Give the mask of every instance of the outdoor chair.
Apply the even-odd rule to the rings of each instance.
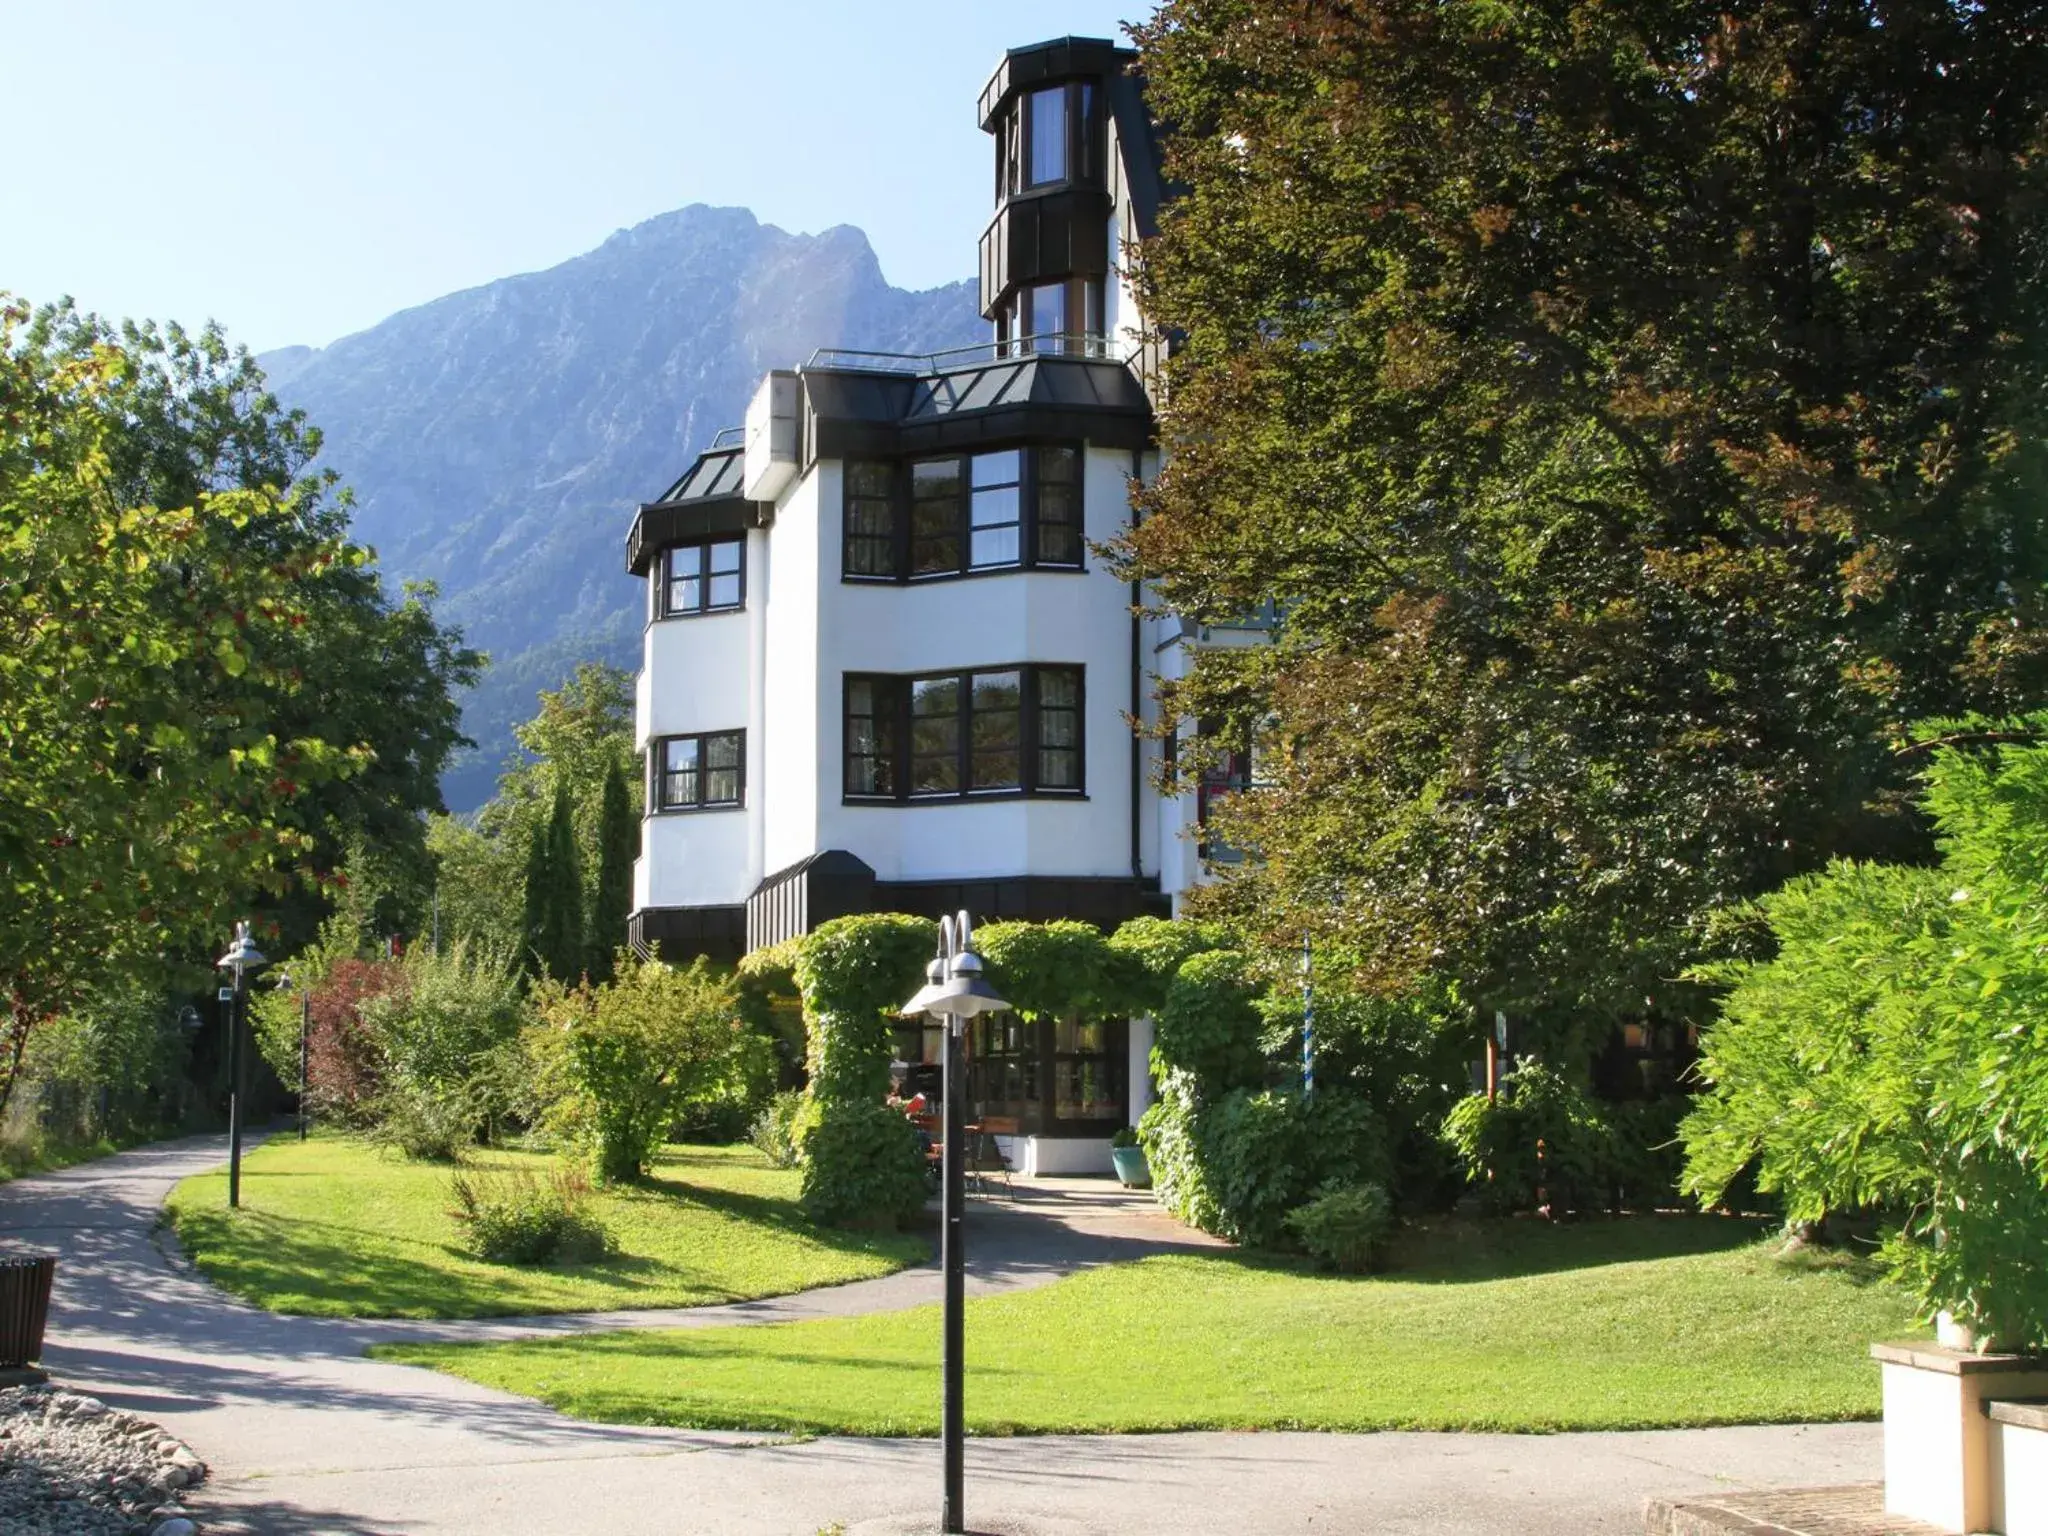
[[[996,1181],[1000,1180],[1003,1191],[1014,1200],[1015,1195],[1010,1166],[993,1132],[985,1126],[968,1126],[964,1144],[964,1171],[968,1192],[994,1195]]]

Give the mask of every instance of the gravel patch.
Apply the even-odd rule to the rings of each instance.
[[[207,1469],[190,1450],[154,1423],[115,1409],[94,1398],[46,1385],[0,1390],[0,1530],[15,1536],[190,1536],[197,1528],[178,1502],[180,1494],[203,1481]]]

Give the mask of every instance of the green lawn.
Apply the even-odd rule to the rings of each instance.
[[[1865,1418],[1879,1411],[1878,1373],[1866,1354],[1870,1340],[1916,1334],[1908,1301],[1852,1263],[1782,1263],[1749,1224],[1710,1218],[1643,1218],[1553,1229],[1530,1222],[1442,1228],[1396,1274],[1340,1279],[1242,1256],[1165,1256],[1085,1273],[1040,1290],[968,1302],[968,1427],[978,1434],[1285,1428],[1329,1430],[1437,1429],[1545,1431]],[[382,1345],[379,1357],[433,1366],[549,1403],[584,1419],[694,1427],[892,1435],[933,1435],[939,1409],[937,1308],[843,1320],[681,1332],[641,1332],[480,1346]]]
[[[282,1135],[244,1157],[241,1212],[227,1211],[225,1169],[181,1182],[168,1203],[168,1215],[186,1249],[210,1278],[235,1294],[274,1311],[315,1315],[438,1318],[686,1305],[762,1297],[885,1274],[927,1258],[931,1243],[924,1237],[850,1234],[812,1227],[796,1211],[797,1174],[771,1166],[750,1148],[665,1148],[649,1185],[596,1195],[594,1206],[617,1240],[618,1254],[595,1265],[532,1269],[486,1264],[467,1255],[450,1214],[449,1168],[407,1161],[355,1139],[334,1135],[303,1142]],[[469,1166],[547,1171],[555,1161],[536,1153],[477,1151]]]

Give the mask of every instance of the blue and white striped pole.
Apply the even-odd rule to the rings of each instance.
[[[1314,1088],[1313,970],[1311,940],[1305,932],[1302,941],[1301,972],[1302,976],[1303,1016],[1302,1047],[1303,1055],[1302,1070],[1304,1098],[1312,1097]]]

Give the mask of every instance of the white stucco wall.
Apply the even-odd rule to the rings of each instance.
[[[658,814],[643,819],[643,858],[635,864],[635,908],[685,907],[736,904],[744,901],[755,883],[748,878],[748,815],[742,808]]]
[[[770,575],[765,610],[762,787],[765,819],[762,857],[765,873],[772,873],[827,846],[816,842],[819,782],[818,698],[825,673],[837,698],[838,675],[820,655],[822,543],[828,535],[832,585],[837,589],[842,476],[838,461],[823,461],[813,466],[779,502],[770,539]],[[832,508],[830,519],[821,519],[820,506]],[[838,778],[830,780],[831,794],[838,796]]]

